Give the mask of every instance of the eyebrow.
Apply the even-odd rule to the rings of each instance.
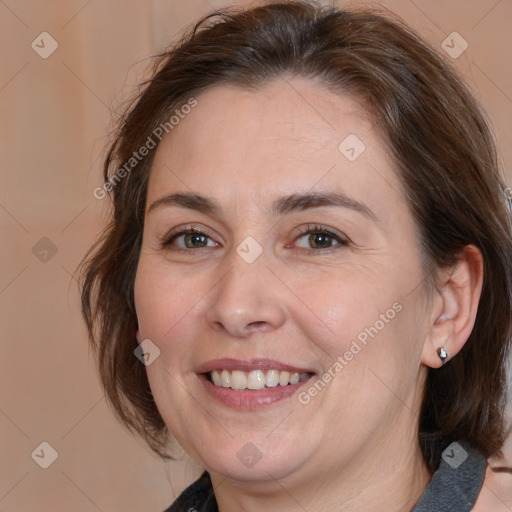
[[[350,197],[343,193],[339,192],[314,192],[316,193],[293,194],[276,200],[272,209],[275,214],[283,215],[292,212],[321,207],[341,207],[353,210],[375,221],[378,219],[370,208],[363,203]]]
[[[164,206],[173,206],[195,210],[207,214],[219,215],[221,208],[217,201],[197,194],[189,193],[174,193],[162,197],[151,204],[147,211],[147,213]]]
[[[363,203],[350,197],[343,193],[339,192],[309,192],[303,193],[293,194],[279,198],[272,205],[272,211],[274,215],[284,215],[293,212],[322,207],[340,207],[350,209],[359,213],[372,220],[377,221],[377,217],[370,208]],[[205,214],[220,216],[222,209],[219,203],[214,199],[192,193],[173,193],[162,197],[153,202],[148,209],[147,213],[164,206],[168,207],[172,206],[195,210]]]

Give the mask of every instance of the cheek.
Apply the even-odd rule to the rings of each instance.
[[[316,342],[323,345],[323,379],[326,383],[325,391],[305,390],[311,393],[310,400],[320,400],[323,408],[334,421],[343,426],[347,435],[357,438],[361,425],[376,426],[387,419],[392,422],[393,416],[404,412],[404,403],[412,406],[415,396],[420,365],[422,341],[421,327],[415,321],[417,316],[414,303],[409,300],[391,302],[393,293],[390,298],[381,300],[382,307],[377,302],[364,308],[364,303],[354,301],[337,311],[339,328],[336,335],[328,337],[316,336]],[[301,399],[305,401],[309,398],[303,395]]]
[[[157,346],[160,352],[152,364],[146,366],[148,380],[157,406],[168,427],[180,438],[181,428],[180,418],[186,418],[190,414],[184,406],[186,402],[181,394],[184,388],[184,372],[189,368],[189,358],[194,349],[194,338],[189,334],[194,310],[201,298],[200,290],[192,283],[183,284],[183,280],[176,277],[163,265],[156,264],[149,258],[141,257],[137,271],[134,287],[135,304],[141,340],[148,339]]]
[[[408,273],[389,268],[377,267],[372,270],[353,265],[331,275],[310,279],[296,280],[292,287],[299,292],[300,301],[295,300],[292,314],[301,331],[306,334],[321,359],[323,370],[337,376],[343,374],[348,377],[343,386],[353,387],[372,376],[367,374],[369,367],[383,376],[390,385],[404,386],[414,378],[418,368],[426,332],[426,325],[424,319],[425,303],[420,286],[412,293],[410,284],[420,273],[419,269]],[[364,392],[359,388],[357,394]]]
[[[136,274],[134,293],[136,310],[141,336],[155,339],[160,342],[174,339],[176,333],[186,325],[188,318],[201,301],[204,291],[197,280],[185,280],[174,275],[164,268],[141,260]]]
[[[385,329],[395,318],[400,307],[400,291],[395,283],[390,282],[382,277],[391,274],[383,271],[379,280],[374,273],[365,272],[360,268],[347,268],[335,269],[331,272],[290,281],[290,289],[295,292],[290,304],[295,304],[294,318],[306,332],[311,330],[314,338],[323,339],[335,352],[344,349],[345,344],[358,337],[364,342],[366,330],[372,330],[376,323],[379,332]]]

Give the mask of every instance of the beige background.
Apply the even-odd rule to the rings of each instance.
[[[154,54],[199,16],[231,2],[211,0],[0,0],[0,127],[0,225],[1,229],[0,294],[1,357],[0,362],[0,508],[3,512],[36,511],[106,512],[111,511],[162,511],[198,472],[191,461],[164,464],[117,423],[102,397],[81,319],[76,284],[72,276],[81,257],[100,231],[107,212],[107,202],[93,198],[93,189],[101,184],[101,162],[111,125],[111,111],[130,95],[147,68],[147,56]],[[447,35],[457,30],[470,45],[455,62],[492,118],[506,170],[512,162],[512,65],[512,2],[508,0],[398,0],[381,2],[398,13],[438,48]],[[58,452],[58,459],[46,470],[38,466],[30,454],[45,440]],[[40,33],[47,32],[58,42],[58,50],[44,60],[30,46]]]

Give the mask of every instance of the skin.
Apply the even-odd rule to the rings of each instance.
[[[488,459],[488,466],[485,475],[483,487],[473,510],[473,512],[510,512],[512,505],[512,438],[510,434],[501,450],[502,453]],[[510,410],[506,417],[510,422]]]
[[[227,85],[210,88],[197,96],[198,106],[159,144],[150,176],[143,241],[135,285],[135,299],[139,325],[138,340],[150,339],[162,353],[146,370],[156,403],[175,440],[211,474],[220,512],[263,510],[343,510],[411,510],[431,478],[424,464],[417,441],[418,417],[427,366],[440,367],[436,349],[443,345],[453,358],[471,333],[481,288],[482,266],[479,251],[469,246],[454,269],[439,270],[435,292],[426,286],[415,223],[404,198],[387,149],[365,109],[354,98],[329,91],[314,80],[294,77],[275,80],[255,92]],[[255,411],[242,411],[225,406],[207,395],[195,372],[207,360],[226,357],[241,359],[263,357],[314,370],[318,380],[366,327],[371,326],[397,302],[403,309],[307,404],[300,404],[296,395]],[[270,208],[275,199],[295,193],[338,191],[362,203],[373,212],[375,219],[347,207],[325,206],[275,215]],[[171,205],[150,208],[156,200],[175,192],[201,194],[217,201],[221,209],[216,215]],[[206,248],[185,248],[183,236],[162,248],[162,240],[169,234],[192,226],[208,235]],[[349,134],[356,134],[367,149],[354,161],[349,161],[337,148]],[[264,252],[252,263],[247,263],[235,250],[248,235],[256,239]],[[315,225],[328,228],[347,243],[331,238],[319,248],[304,231]],[[261,453],[260,461],[248,468],[236,454],[249,442]]]

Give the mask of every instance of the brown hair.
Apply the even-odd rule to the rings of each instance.
[[[170,114],[206,88],[225,83],[255,89],[282,75],[313,77],[342,94],[349,94],[365,102],[393,155],[404,192],[419,230],[428,283],[438,267],[454,264],[461,249],[472,243],[481,250],[484,260],[484,285],[474,328],[463,350],[441,369],[429,369],[421,413],[419,438],[428,468],[434,469],[444,447],[453,440],[465,441],[488,457],[498,452],[504,441],[504,414],[507,358],[511,341],[512,309],[512,252],[510,208],[500,176],[495,144],[484,117],[469,91],[446,62],[404,25],[390,16],[368,10],[344,10],[298,1],[264,5],[245,11],[220,11],[203,18],[182,40],[159,56],[152,75],[119,122],[119,129],[104,164],[104,178],[112,190],[113,216],[101,239],[91,248],[82,265],[82,307],[92,344],[97,351],[101,380],[113,409],[127,426],[141,434],[155,451],[165,456],[168,431],[152,397],[144,366],[135,356],[137,320],[134,305],[134,281],[142,238],[148,177],[155,150],[135,163],[121,180],[116,172],[122,163],[129,161]]]

